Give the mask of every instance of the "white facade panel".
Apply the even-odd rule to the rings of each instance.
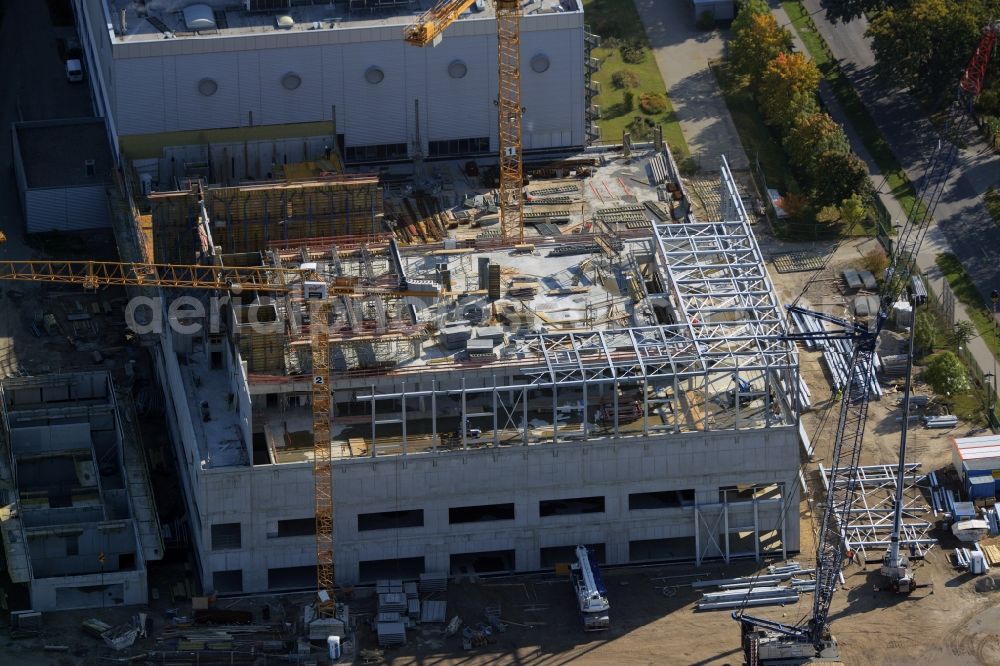
[[[258,91],[261,110],[259,119],[254,113],[254,124],[280,124],[317,121],[324,118],[322,87],[323,83],[321,47],[303,47],[294,49],[276,49],[252,53],[257,59],[257,85],[251,80],[252,74],[245,77],[241,58],[241,93],[244,88],[251,89],[245,94],[251,95],[254,90]]]
[[[493,102],[497,95],[496,42],[495,35],[479,37],[463,37],[445,38],[438,47],[421,49],[418,55],[423,55],[426,83],[426,96],[427,120],[425,141],[491,136],[491,146],[496,146],[497,112]],[[448,72],[451,63],[462,63],[466,72],[463,78],[455,78]]]
[[[140,132],[157,132],[168,131],[177,115],[177,91],[173,84],[173,59],[135,59],[116,62],[115,71],[115,88],[128,94],[129,113],[119,114],[118,130],[125,135]]]
[[[83,231],[100,228],[111,228],[111,223],[104,186],[91,187],[30,189],[25,192],[25,216],[27,233],[37,233],[51,231]]]
[[[564,146],[564,132],[577,139],[575,145],[582,144],[584,109],[583,81],[584,47],[581,33],[568,31],[522,32],[521,80],[522,86],[522,104],[525,108],[523,120],[523,144],[526,150]],[[542,72],[535,71],[533,63],[537,57],[537,64],[548,63],[548,68]]]
[[[253,51],[236,51],[237,61],[237,85],[238,103],[242,116],[246,117],[248,122],[252,112],[254,124],[266,124],[265,115],[263,111],[261,97],[262,93],[260,63],[260,53]]]
[[[197,129],[207,127],[237,127],[248,123],[248,116],[241,111],[239,104],[238,56],[234,53],[217,53],[209,55],[194,55],[176,56],[175,61],[176,71],[174,85],[176,91],[179,129]],[[205,94],[200,90],[200,83],[215,81],[215,93]],[[211,84],[205,83],[203,90],[208,91],[212,88]]]
[[[497,80],[495,23],[465,20],[451,27],[438,47],[419,48],[403,42],[399,26],[356,28],[303,34],[199,40],[166,40],[172,43],[114,44],[112,92],[118,131],[126,135],[247,126],[252,120],[254,126],[329,121],[336,106],[338,132],[345,135],[346,146],[405,143],[410,151],[416,138],[414,101],[419,99],[422,147],[427,154],[427,142],[489,136],[492,150],[497,146]],[[584,145],[584,49],[582,15],[551,16],[526,17],[522,34],[522,73],[525,149]],[[549,69],[538,73],[531,68],[531,59],[540,53],[548,57]],[[198,87],[203,78],[215,81],[215,91],[208,95]],[[457,76],[452,64],[466,73]]]
[[[407,142],[412,131],[407,129],[412,125],[412,83],[407,81],[405,67],[406,49],[415,48],[407,45],[401,39],[397,42],[368,42],[351,45],[343,49],[342,65],[346,95],[342,105],[338,104],[338,128],[345,136],[346,145],[351,146]],[[383,78],[379,83],[370,83],[367,77],[377,78],[377,71],[381,71]],[[341,115],[341,105],[345,109]]]

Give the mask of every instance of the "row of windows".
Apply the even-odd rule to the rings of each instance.
[[[418,509],[358,514],[358,531],[367,531],[416,527],[424,527],[424,509]],[[457,524],[515,520],[515,505],[511,503],[500,503],[449,508],[449,524]],[[545,500],[539,501],[539,516],[543,518],[555,516],[605,513],[605,497],[601,496]],[[661,509],[694,506],[694,489],[656,492],[629,494],[629,510]]]
[[[344,155],[347,162],[365,162],[404,159],[408,158],[407,143],[378,144],[346,147]]]
[[[212,551],[237,550],[242,547],[242,532],[240,523],[216,523],[211,526],[211,547]],[[278,520],[277,525],[277,531],[268,534],[266,538],[285,538],[305,536],[311,536],[315,534],[315,519],[311,517],[298,519]]]
[[[466,155],[476,153],[485,153],[490,151],[490,142],[489,137],[476,137],[448,140],[428,141],[428,151],[429,157],[438,157],[460,155]]]
[[[695,557],[695,541],[693,536],[659,539],[629,540],[629,562],[689,560]],[[509,572],[518,569],[515,550],[452,553],[449,557],[450,576],[473,572],[481,574]],[[414,579],[426,572],[424,556],[404,558],[360,561],[359,566],[359,582],[369,583],[388,578]],[[267,569],[268,588],[272,590],[311,589],[316,585],[316,568],[308,566],[272,568]],[[576,544],[539,548],[539,566],[543,569],[550,569],[562,564],[574,562]],[[213,584],[215,591],[223,594],[243,592],[243,570],[214,571]],[[586,544],[599,564],[606,563],[606,544]]]
[[[358,514],[357,529],[362,532],[389,529],[424,527],[424,509],[412,509]],[[629,511],[680,508],[694,506],[695,489],[681,489],[628,494],[628,507]],[[449,508],[449,524],[463,524],[515,520],[515,503],[499,503]],[[543,500],[539,502],[539,517],[604,513],[606,509],[605,496],[586,497]],[[779,498],[783,492],[782,483],[744,487],[720,487],[720,501],[736,501],[757,498]],[[241,523],[218,523],[211,526],[211,548],[215,551],[240,549],[242,545]],[[285,538],[315,535],[315,518],[278,520],[276,532],[268,534],[268,538]]]

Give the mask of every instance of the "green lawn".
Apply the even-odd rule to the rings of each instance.
[[[623,130],[637,117],[647,118],[663,126],[664,138],[678,162],[683,161],[690,153],[673,109],[666,94],[666,89],[648,42],[646,34],[632,0],[584,0],[584,6],[590,30],[601,38],[602,46],[593,50],[592,55],[602,63],[592,79],[600,84],[600,94],[594,97],[594,104],[600,107],[602,116],[598,121],[602,134],[602,140],[608,142],[621,142]],[[634,72],[638,80],[638,87],[630,89],[634,96],[633,110],[629,112],[624,109],[625,90],[615,88],[611,81],[613,74],[621,69]],[[662,94],[667,100],[667,108],[663,113],[647,116],[639,110],[639,99],[644,94]],[[616,43],[638,42],[645,56],[641,63],[635,64],[624,63]]]
[[[1000,356],[1000,345],[994,331],[991,309],[992,305],[985,302],[959,260],[954,254],[944,253],[936,256],[936,263],[949,283],[957,299],[965,305],[970,318],[975,325],[983,340],[995,356]]]
[[[1000,224],[1000,191],[995,187],[989,187],[984,195],[984,203],[995,223]]]
[[[730,75],[728,64],[715,63],[712,69],[723,93],[726,103],[747,155],[752,159],[756,155],[769,187],[783,193],[792,192],[799,193],[801,189],[793,174],[780,141],[765,124],[762,116],[749,88],[735,77]]]
[[[796,30],[826,81],[828,81],[848,119],[885,177],[891,192],[908,215],[916,199],[915,190],[848,78],[843,73],[799,0],[782,0],[781,4],[789,16]]]

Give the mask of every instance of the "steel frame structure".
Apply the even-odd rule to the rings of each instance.
[[[875,549],[878,553],[871,561],[881,561],[883,552],[890,545],[890,536],[893,530],[894,506],[897,487],[897,471],[895,463],[852,468],[839,478],[837,483],[846,484],[852,477],[857,490],[852,503],[846,514],[847,520],[840,523],[839,527],[847,548],[861,554],[867,561],[868,549]],[[929,496],[931,483],[928,476],[919,473],[920,463],[906,463],[903,486],[902,519],[900,538],[900,545],[904,547],[914,546],[918,556],[924,556],[939,540],[929,535],[935,524],[925,517],[934,512],[925,497]],[[820,465],[821,478],[826,490],[830,482],[828,470]]]
[[[503,359],[503,365],[465,371],[460,379],[432,381],[430,390],[407,391],[402,380],[385,393],[369,382],[370,392],[353,399],[372,402],[372,444],[368,454],[377,455],[378,425],[399,425],[403,418],[379,418],[378,401],[400,401],[404,415],[406,399],[458,397],[461,409],[460,418],[492,417],[494,433],[514,427],[521,445],[533,441],[528,422],[528,399],[539,390],[551,391],[553,441],[591,438],[590,427],[559,431],[559,392],[581,394],[585,405],[591,392],[610,391],[615,417],[609,431],[615,437],[623,436],[618,417],[618,396],[620,386],[643,386],[642,435],[665,430],[679,431],[679,426],[651,425],[649,406],[658,400],[650,396],[649,387],[672,387],[675,397],[681,393],[681,382],[702,393],[706,403],[722,392],[718,385],[741,373],[763,380],[765,414],[772,414],[771,396],[792,396],[772,423],[769,416],[767,425],[798,423],[798,353],[794,343],[786,339],[786,322],[726,162],[721,165],[723,208],[736,218],[721,222],[665,225],[654,224],[652,237],[657,279],[664,289],[647,297],[670,305],[679,319],[678,323],[581,332],[533,334],[517,340],[517,348]],[[467,398],[491,393],[492,411],[477,415],[466,410]],[[334,390],[356,389],[350,378],[334,379]],[[435,418],[431,432],[436,451],[438,432]],[[740,404],[737,400],[735,429],[740,429]],[[404,427],[402,453],[407,453],[407,434]],[[712,429],[706,417],[703,429]],[[463,433],[462,447],[469,446]]]

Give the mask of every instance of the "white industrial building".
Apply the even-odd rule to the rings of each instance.
[[[471,295],[458,308],[451,298],[412,301],[413,310],[362,300],[354,314],[348,298],[335,318],[331,357],[333,484],[336,576],[341,585],[429,573],[533,571],[571,560],[573,545],[589,544],[603,563],[782,557],[799,549],[799,449],[798,358],[793,344],[783,339],[784,318],[728,169],[723,169],[723,219],[711,223],[663,224],[624,234],[621,246],[563,255],[552,242],[538,239],[549,255],[520,255],[501,248],[448,258],[417,245],[400,250],[391,244],[320,249],[269,253],[262,260],[278,274],[321,256],[331,282],[367,275],[377,284],[445,284]],[[315,582],[314,502],[308,346],[295,341],[301,298],[244,295],[245,302],[221,311],[220,328],[191,334],[167,332],[155,353],[167,396],[167,419],[176,446],[200,576],[205,587],[224,594],[314,588]],[[490,281],[490,264],[501,274],[534,272],[546,291],[503,285],[534,293],[527,308],[524,294],[491,300],[475,284]],[[502,324],[477,323],[492,306]],[[217,260],[247,266],[245,254]],[[277,325],[253,330],[254,320]],[[584,274],[588,287],[571,286]],[[382,317],[382,330],[367,329]]]
[[[235,9],[232,0],[117,2],[113,0],[74,0],[88,74],[100,114],[106,117],[113,143],[133,159],[160,158],[164,148],[207,144],[228,149],[227,177],[265,179],[270,164],[315,158],[331,140],[334,123],[346,162],[408,159],[419,150],[424,157],[491,154],[497,150],[497,62],[496,27],[491,3],[456,20],[437,47],[419,48],[403,42],[403,28],[431,5],[431,1],[352,0],[348,2],[247,2]],[[526,6],[521,35],[525,151],[585,146],[585,64],[589,57],[580,0],[534,0]],[[154,174],[153,181],[166,183],[175,174]],[[291,18],[288,27],[279,26],[278,16]],[[247,11],[265,6],[269,11]]]

